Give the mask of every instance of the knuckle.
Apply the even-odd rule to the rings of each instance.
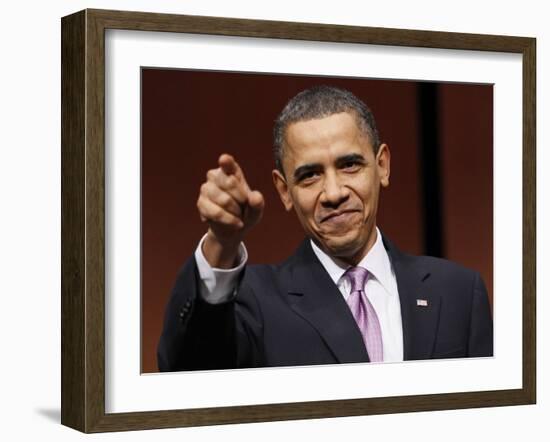
[[[214,220],[220,221],[223,219],[224,213],[223,209],[217,207],[212,210],[212,216]]]
[[[196,205],[199,210],[201,210],[203,206],[203,197],[201,196],[199,196],[196,202]]]
[[[236,177],[233,175],[232,175],[227,178],[226,185],[229,187],[236,187],[238,183]]]
[[[211,169],[207,171],[206,177],[208,181],[213,181],[215,179],[216,175],[216,169]]]
[[[225,193],[220,193],[219,197],[219,201],[222,206],[229,206],[231,202],[231,198],[229,194]]]
[[[204,199],[200,198],[197,201],[196,206],[198,211],[201,216],[206,216],[207,213],[205,209],[203,200]]]

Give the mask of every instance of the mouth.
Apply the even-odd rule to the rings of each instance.
[[[343,211],[336,211],[332,212],[325,216],[321,218],[321,223],[339,223],[348,221],[355,214],[359,212],[358,210],[345,210]]]

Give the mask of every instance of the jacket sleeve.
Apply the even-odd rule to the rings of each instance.
[[[165,311],[163,329],[157,349],[158,367],[160,371],[171,371],[234,368],[236,364],[236,348],[234,311],[235,303],[229,302],[214,305],[204,302],[199,295],[199,277],[195,259],[191,257],[184,265],[178,275]]]
[[[468,356],[473,357],[484,357],[493,356],[493,321],[487,291],[484,283],[479,274],[476,274],[473,287],[473,295],[471,312],[470,329],[468,347]]]
[[[199,294],[199,284],[200,278],[195,259],[191,257],[180,270],[165,311],[164,324],[157,350],[158,369],[162,371],[205,370],[263,366],[263,359],[261,347],[262,337],[262,325],[261,315],[253,292],[247,285],[242,283],[247,267],[242,273],[231,301],[218,304],[210,304],[204,301]]]

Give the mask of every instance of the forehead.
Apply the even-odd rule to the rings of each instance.
[[[352,153],[368,153],[365,151],[372,151],[371,144],[367,136],[359,126],[355,115],[348,112],[342,112],[322,118],[296,122],[289,125],[285,134],[285,147],[284,151],[285,160],[296,161],[307,160],[314,157],[340,155]]]

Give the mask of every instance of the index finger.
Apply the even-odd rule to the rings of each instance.
[[[241,169],[234,157],[228,154],[222,154],[218,160],[219,165],[222,171],[227,175],[234,175],[239,178],[243,178],[243,174]]]

